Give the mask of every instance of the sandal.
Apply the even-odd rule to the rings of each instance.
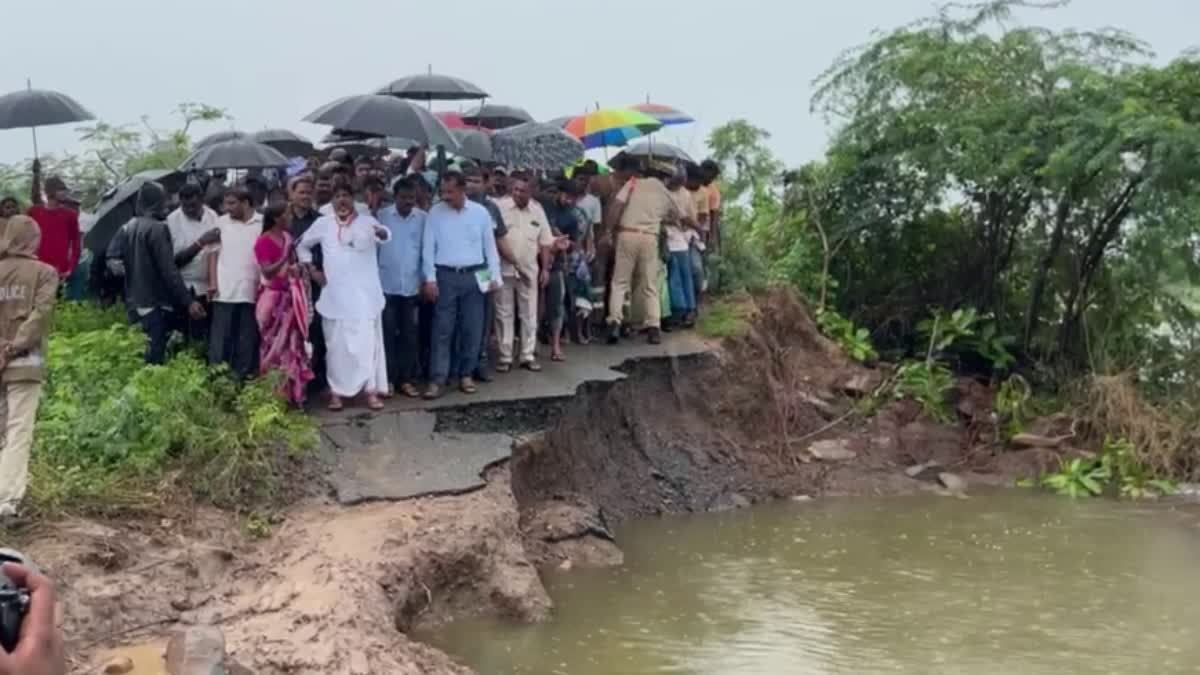
[[[368,394],[366,397],[367,406],[370,410],[377,411],[385,409],[385,405],[376,394]]]
[[[561,353],[552,353],[550,357],[551,361],[556,362],[565,362],[565,356]]]
[[[538,362],[534,361],[526,361],[521,364],[521,368],[525,369],[532,372],[539,372],[542,370],[542,366]]]
[[[421,395],[417,388],[411,383],[406,383],[400,386],[400,392],[406,397],[415,399],[420,397]]]
[[[460,390],[466,394],[473,394],[477,393],[478,389],[471,377],[465,377],[460,382]]]
[[[344,409],[344,405],[340,397],[332,394],[328,404],[328,410],[336,412]]]
[[[497,373],[506,373],[512,370],[512,363],[498,363],[495,369]]]

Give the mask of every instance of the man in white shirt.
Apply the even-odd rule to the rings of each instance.
[[[227,189],[224,198],[225,214],[219,217],[217,223],[221,243],[210,248],[209,261],[210,296],[212,300],[212,320],[209,347],[209,360],[211,364],[226,363],[239,378],[246,379],[257,373],[259,336],[255,312],[255,305],[259,274],[254,248],[258,238],[262,233],[262,215],[255,211],[250,193],[241,186]]]
[[[499,342],[498,372],[508,372],[513,366],[514,319],[517,313],[520,319],[520,365],[530,371],[540,371],[541,367],[535,360],[539,290],[548,284],[554,237],[548,218],[540,204],[531,199],[531,187],[525,177],[512,177],[509,184],[510,196],[497,201],[507,230],[504,239],[516,262],[502,261],[503,283],[496,298],[496,325]]]
[[[219,231],[217,227],[218,214],[204,204],[204,191],[197,183],[185,183],[179,193],[180,206],[168,215],[166,221],[173,247],[174,260],[184,282],[196,300],[207,299],[209,288],[208,254],[204,251],[208,246],[219,242]],[[209,318],[198,321],[187,319],[184,332],[185,337],[191,340],[207,340]]]

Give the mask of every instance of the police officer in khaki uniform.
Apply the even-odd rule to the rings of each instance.
[[[615,235],[615,263],[611,282],[608,320],[609,344],[619,342],[625,296],[632,289],[631,303],[634,307],[633,313],[644,318],[649,343],[657,344],[661,341],[659,269],[662,264],[658,240],[663,224],[676,222],[679,217],[678,207],[663,181],[675,171],[674,164],[651,158],[640,172],[624,184],[615,197],[607,219],[609,231]]]

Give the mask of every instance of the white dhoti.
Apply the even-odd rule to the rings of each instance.
[[[322,322],[326,343],[327,378],[331,391],[339,397],[350,398],[364,391],[369,394],[386,392],[388,388],[385,348],[383,339],[382,322],[380,318],[364,320],[322,318]]]

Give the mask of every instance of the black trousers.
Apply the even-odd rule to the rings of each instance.
[[[418,314],[419,354],[419,366],[422,379],[426,381],[430,379],[434,319],[436,305],[423,300],[419,302]]]
[[[165,364],[166,356],[166,350],[173,320],[173,312],[162,308],[156,308],[144,315],[136,315],[138,323],[147,336],[147,343],[144,358],[145,363],[153,365]]]
[[[256,374],[258,363],[259,336],[255,313],[255,305],[251,303],[213,302],[212,307],[212,319],[210,328],[209,357],[210,364],[226,363],[237,377],[244,380]]]
[[[418,296],[406,296],[385,294],[386,303],[382,318],[382,325],[389,381],[396,387],[406,384],[416,384],[422,379],[420,364],[419,308],[421,303]]]

